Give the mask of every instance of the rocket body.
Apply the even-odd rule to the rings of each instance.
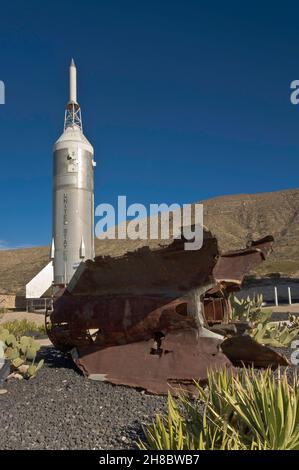
[[[81,261],[94,258],[94,161],[94,149],[83,134],[81,119],[80,108],[77,103],[76,82],[76,70],[73,60],[70,69],[70,101],[67,106],[64,132],[54,145],[53,170],[53,234],[52,251],[54,274],[54,285],[67,285],[78,267]]]

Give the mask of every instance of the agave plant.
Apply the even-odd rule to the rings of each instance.
[[[145,440],[139,442],[139,449],[167,450],[280,450],[299,449],[299,400],[298,381],[295,375],[292,384],[288,383],[286,371],[278,374],[278,379],[270,369],[258,372],[253,369],[245,369],[232,373],[224,368],[220,371],[210,371],[208,377],[208,386],[204,389],[197,383],[198,399],[192,401],[181,394],[177,403],[169,394],[168,401],[168,411],[166,416],[158,415],[153,423],[144,427]]]
[[[263,298],[262,294],[254,295],[252,299],[249,296],[245,299],[240,299],[232,294],[230,297],[230,302],[232,310],[232,319],[238,321],[246,321],[250,322],[255,321],[261,321],[265,316],[270,315],[271,317],[272,311],[267,310],[263,309]]]

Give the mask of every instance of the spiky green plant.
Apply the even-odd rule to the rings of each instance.
[[[223,392],[224,399],[232,408],[235,421],[234,425],[239,429],[241,424],[243,426],[242,437],[244,444],[249,444],[255,441],[258,446],[263,444],[267,450],[299,450],[299,393],[297,376],[295,374],[291,385],[288,382],[286,371],[284,373],[278,372],[278,378],[269,370],[257,373],[252,369],[247,372],[245,368],[243,374],[243,381],[237,376],[232,379],[234,383],[234,393],[231,397],[227,390]]]
[[[211,371],[208,375],[208,386],[204,389],[197,383],[198,399],[192,401],[181,394],[177,402],[169,394],[168,403],[168,411],[166,416],[157,415],[154,422],[144,427],[145,440],[139,442],[139,449],[170,450],[280,450],[299,449],[299,397],[297,376],[293,378],[292,384],[288,383],[286,372],[279,373],[278,379],[270,369],[257,372],[253,369],[243,369],[232,374],[229,370],[224,369],[220,371]]]
[[[262,294],[254,295],[252,299],[249,296],[245,299],[240,299],[232,294],[231,294],[230,298],[230,302],[232,310],[232,319],[238,321],[262,321],[264,317],[272,314],[272,310],[267,309],[263,309],[263,298]]]
[[[242,447],[237,435],[232,438],[228,433],[221,431],[220,427],[216,426],[213,427],[208,424],[207,415],[205,412],[201,415],[199,410],[193,410],[189,409],[190,415],[186,417],[169,393],[168,398],[168,409],[167,416],[163,416],[157,415],[154,422],[144,427],[145,441],[138,442],[138,447],[142,450],[209,450],[224,449],[237,450]],[[186,401],[182,402],[186,406]]]
[[[277,323],[270,322],[272,314],[272,310],[263,308],[263,295],[254,296],[251,300],[249,296],[245,299],[239,299],[235,296],[231,294],[230,301],[232,308],[232,318],[237,321],[244,320],[249,322],[251,326],[250,335],[259,343],[275,347],[288,347],[295,337],[299,335],[299,324],[297,319],[293,317],[289,317],[289,324]]]

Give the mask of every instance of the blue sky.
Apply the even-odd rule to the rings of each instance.
[[[127,195],[128,201],[145,203],[168,202],[188,203],[224,194],[261,192],[298,187],[299,163],[299,107],[290,103],[290,82],[299,78],[299,53],[298,2],[262,2],[145,0],[141,1],[60,1],[44,2],[29,0],[2,3],[0,15],[0,78],[6,85],[6,104],[0,106],[0,246],[16,247],[51,243],[51,201],[52,145],[62,132],[64,109],[68,96],[68,67],[71,57],[75,58],[78,69],[78,98],[82,108],[85,134],[94,145],[97,163],[95,182],[95,201],[115,204],[118,195]]]

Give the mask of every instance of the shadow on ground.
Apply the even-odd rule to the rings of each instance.
[[[80,370],[76,366],[69,354],[62,353],[53,347],[46,346],[42,346],[38,354],[38,359],[44,359],[45,364],[49,367],[58,368],[64,368],[71,369],[75,371],[79,374],[81,374]]]

